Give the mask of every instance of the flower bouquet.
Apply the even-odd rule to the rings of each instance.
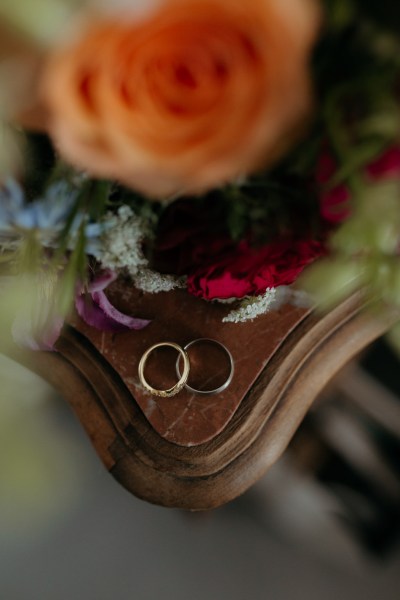
[[[281,302],[332,304],[359,288],[375,303],[400,306],[400,33],[396,28],[400,12],[389,0],[252,0],[160,0],[148,3],[135,0],[76,2],[65,0],[17,0],[1,5],[1,57],[0,236],[3,288],[0,316],[3,331],[11,330],[14,341],[33,349],[52,350],[68,314],[74,309],[90,326],[107,331],[144,329],[149,321],[139,314],[125,314],[111,303],[106,289],[117,277],[149,294],[181,288],[204,301],[225,303],[224,322],[244,322],[277,307]]]

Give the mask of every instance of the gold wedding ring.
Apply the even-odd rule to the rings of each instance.
[[[175,395],[183,389],[188,379],[190,368],[190,364],[188,354],[182,347],[175,343],[171,342],[161,342],[150,347],[143,355],[139,363],[138,372],[140,381],[144,388],[153,395],[167,398]],[[145,365],[150,354],[156,349],[161,347],[171,347],[178,351],[183,360],[183,372],[179,374],[180,378],[174,386],[165,390],[160,390],[153,387],[146,380],[144,373]]]

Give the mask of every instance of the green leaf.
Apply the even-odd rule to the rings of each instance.
[[[336,259],[322,259],[318,261],[313,265],[308,267],[299,280],[299,286],[310,294],[317,303],[317,307],[323,310],[329,309],[354,292],[362,287],[365,282],[365,270],[362,262],[351,261],[340,258]]]

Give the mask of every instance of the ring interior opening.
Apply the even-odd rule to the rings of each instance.
[[[158,390],[164,390],[172,388],[177,383],[179,379],[176,373],[176,362],[178,354],[177,350],[171,347],[166,346],[157,348],[151,352],[147,359],[144,370],[144,376],[149,385]],[[183,365],[183,358],[179,364]]]
[[[206,392],[206,391],[217,389],[227,381],[231,373],[231,364],[227,353],[222,346],[211,341],[205,340],[200,340],[187,349],[191,367],[187,384],[194,389]],[[181,357],[179,360],[179,372],[182,373],[183,365],[183,361]]]

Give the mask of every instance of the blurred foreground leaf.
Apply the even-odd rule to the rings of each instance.
[[[20,135],[6,123],[1,120],[1,113],[0,115],[0,180],[15,173],[20,170],[23,160],[23,137]]]
[[[329,258],[320,260],[306,271],[300,282],[310,292],[322,308],[329,308],[358,288],[362,288],[371,299],[380,300],[389,305],[400,307],[400,186],[398,180],[386,180],[376,183],[366,182],[355,200],[352,216],[344,222],[330,238],[330,247],[331,253]]]
[[[53,410],[56,406],[54,395],[50,404],[49,400],[54,393],[48,385],[34,374],[0,354],[0,379],[1,383],[0,414],[0,538],[5,539],[8,546],[17,543],[25,543],[30,536],[37,536],[42,530],[46,530],[74,507],[83,489],[83,470],[78,466],[84,464],[84,460],[75,441],[65,429],[65,423],[59,422]]]
[[[362,286],[365,279],[365,274],[361,264],[343,259],[331,259],[327,258],[318,261],[308,269],[304,273],[299,280],[300,287],[308,292],[317,303],[319,308],[323,310],[328,310],[353,293]]]
[[[74,297],[75,287],[75,279],[71,279],[68,270],[66,276],[58,275],[54,272],[38,272],[0,278],[0,348],[6,352],[8,347],[14,348],[15,341],[20,345],[29,349],[50,349],[57,338],[65,318],[71,309]]]
[[[0,0],[0,21],[2,20],[17,31],[31,38],[36,39],[39,43],[46,44],[57,39],[57,36],[65,29],[65,25],[71,17],[75,9],[84,4],[85,0]]]

